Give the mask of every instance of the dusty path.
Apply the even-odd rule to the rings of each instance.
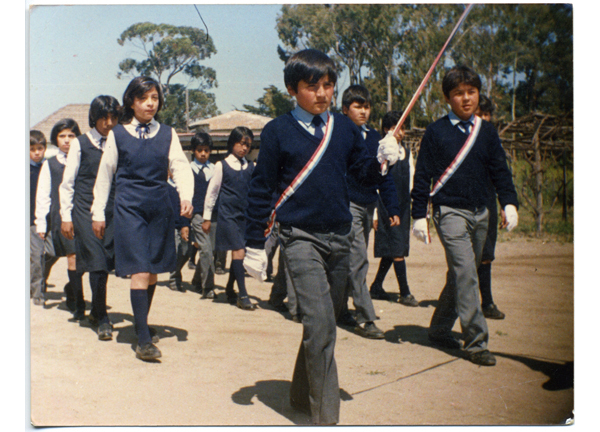
[[[246,278],[248,289],[260,309],[248,313],[225,303],[222,288],[217,303],[202,299],[191,289],[185,293],[173,292],[165,285],[166,275],[161,275],[149,320],[159,331],[163,356],[158,363],[146,363],[134,358],[135,341],[127,280],[110,276],[108,302],[115,329],[113,341],[100,342],[91,328],[71,321],[61,296],[66,279],[66,263],[63,259],[54,266],[49,281],[49,299],[45,308],[30,305],[31,418],[37,426],[106,425],[306,425],[310,419],[290,408],[287,396],[302,327],[266,305],[271,285]],[[491,351],[496,355],[499,364],[490,368],[476,366],[451,351],[442,351],[427,344],[426,329],[445,278],[445,260],[438,240],[428,246],[414,242],[407,262],[409,283],[421,306],[413,309],[391,302],[375,301],[379,327],[385,331],[385,340],[368,340],[339,328],[336,352],[342,396],[341,425],[532,425],[562,424],[572,416],[574,394],[571,380],[574,356],[573,295],[573,245],[522,240],[499,243],[493,272],[494,298],[507,317],[501,321],[489,321]],[[387,292],[398,292],[392,270],[386,280]],[[368,283],[373,280],[378,260],[371,259]],[[92,298],[88,282],[84,276],[85,299]],[[217,285],[223,287],[228,276],[217,276]],[[185,267],[184,280],[189,282],[192,272]]]

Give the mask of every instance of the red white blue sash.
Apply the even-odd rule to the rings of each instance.
[[[302,184],[318,164],[326,150],[330,142],[332,134],[334,122],[334,118],[327,112],[327,121],[324,135],[319,145],[307,163],[281,195],[276,203],[269,219],[267,228],[265,231],[265,237],[269,236],[272,230],[276,216],[276,212],[295,192]]]
[[[452,163],[451,163],[440,177],[430,192],[430,197],[432,197],[438,192],[457,170],[465,159],[472,148],[476,140],[482,124],[482,120],[479,116],[474,116],[474,124],[470,133],[465,143],[456,156]]]

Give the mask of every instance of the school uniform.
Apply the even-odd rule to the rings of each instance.
[[[218,197],[219,205],[215,243],[215,251],[241,250],[245,247],[244,235],[246,223],[244,212],[248,205],[247,196],[249,183],[254,169],[254,163],[249,161],[244,158],[240,159],[230,153],[224,160],[217,162],[214,172],[208,186],[203,214],[204,220],[210,220]]]
[[[194,213],[191,222],[190,242],[195,242],[198,246],[198,261],[196,264],[196,269],[192,280],[199,286],[206,290],[210,290],[214,289],[214,275],[215,271],[213,255],[214,251],[214,234],[216,229],[211,222],[211,232],[205,233],[202,229],[202,225],[205,220],[203,216],[205,201],[209,183],[215,171],[215,165],[209,161],[203,164],[194,159],[190,164],[194,177],[194,196],[192,202]],[[215,211],[212,218],[218,214]]]
[[[347,180],[350,203],[350,211],[352,215],[352,231],[353,239],[350,254],[350,273],[343,305],[343,309],[347,309],[347,298],[351,293],[356,313],[356,322],[361,324],[379,319],[376,314],[366,281],[369,265],[367,250],[370,232],[373,224],[373,216],[379,196],[384,203],[390,215],[400,215],[400,209],[396,192],[392,177],[388,175],[380,185],[367,187],[359,182],[356,178],[349,176]],[[376,156],[381,136],[377,131],[364,125],[361,130],[367,148],[372,157]]]
[[[39,175],[41,170],[42,163],[36,163],[30,159],[30,251],[30,297],[43,302],[45,298],[44,267],[44,240],[40,238],[36,230],[35,221],[35,213],[36,195]]]
[[[193,178],[188,160],[183,152],[177,135],[171,127],[160,124],[154,119],[149,123],[147,133],[137,119],[133,118],[129,124],[115,126],[108,134],[106,147],[100,165],[94,191],[94,202],[92,206],[92,220],[97,221],[105,221],[105,209],[114,175],[115,182],[114,217],[115,233],[115,270],[118,277],[145,272],[155,274],[174,271],[176,267],[176,258],[174,236],[174,216],[168,192],[168,169],[170,168],[181,199],[191,202],[193,195]]]
[[[329,144],[318,163],[302,184],[278,209],[276,218],[280,227],[279,233],[283,256],[302,316],[303,333],[294,371],[289,399],[293,407],[310,410],[313,423],[337,423],[339,419],[340,395],[334,351],[336,336],[336,318],[340,309],[349,271],[349,253],[352,239],[351,232],[352,216],[350,212],[346,175],[356,175],[362,180],[376,184],[382,180],[377,160],[369,155],[358,127],[349,119],[341,114],[332,113],[334,124]],[[265,233],[271,213],[273,196],[279,196],[307,164],[322,140],[314,135],[317,129],[323,132],[326,127],[312,125],[313,116],[298,106],[291,112],[278,117],[267,124],[261,134],[261,149],[248,194],[246,244],[248,248],[264,249]],[[323,123],[327,121],[327,112],[320,116]]]
[[[487,233],[489,214],[486,205],[488,198],[487,181],[488,175],[493,183],[502,207],[511,204],[518,207],[517,196],[497,132],[490,123],[484,121],[472,148],[458,169],[432,198],[433,218],[438,234],[445,250],[448,269],[445,286],[441,294],[430,324],[429,333],[430,339],[448,336],[457,318],[460,318],[465,350],[471,355],[487,350],[488,328],[479,303],[477,268],[481,261],[481,256]],[[428,126],[422,140],[414,178],[412,216],[414,220],[426,217],[431,181],[436,182],[455,158],[467,139],[470,128],[463,125],[453,112]],[[471,128],[474,123],[471,117]]]
[[[176,267],[174,271],[170,273],[169,281],[169,285],[172,290],[183,290],[182,285],[182,276],[181,271],[186,262],[188,261],[191,250],[190,243],[183,238],[181,231],[184,227],[190,228],[190,219],[180,215],[181,211],[181,202],[174,182],[170,178],[168,181],[169,199],[173,208],[174,220],[174,237],[176,253]]]

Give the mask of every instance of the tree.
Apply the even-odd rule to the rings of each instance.
[[[211,117],[220,114],[215,101],[215,95],[198,89],[186,89],[182,84],[171,84],[168,93],[165,97],[165,102],[164,107],[159,114],[162,122],[173,127],[179,132],[188,132],[187,124],[190,119],[201,119]],[[189,107],[186,114],[186,106]],[[187,93],[187,102],[186,99],[186,91]]]
[[[286,93],[281,92],[276,86],[272,85],[264,89],[266,93],[256,101],[260,104],[256,107],[249,105],[243,105],[244,109],[249,112],[255,114],[262,115],[274,118],[290,111],[294,108],[294,102],[292,97]]]

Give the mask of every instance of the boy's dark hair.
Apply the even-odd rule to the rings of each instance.
[[[205,132],[196,132],[194,136],[191,139],[191,148],[192,152],[196,151],[197,147],[203,146],[207,146],[211,151],[213,148],[213,144],[211,136]]]
[[[76,121],[70,118],[65,118],[58,121],[53,127],[51,131],[50,141],[53,145],[57,145],[57,137],[59,133],[66,129],[70,129],[76,136],[80,136],[81,134],[79,127]]]
[[[385,133],[386,128],[389,131],[395,127],[402,116],[404,111],[391,111],[386,113],[382,119],[382,134],[386,134]],[[408,120],[408,116],[404,123],[405,125]]]
[[[41,131],[37,130],[30,130],[30,147],[36,145],[41,145],[45,148],[47,147],[47,143],[46,139],[44,135]]]
[[[456,88],[461,84],[466,84],[475,87],[480,91],[481,89],[481,81],[479,76],[475,71],[468,67],[464,66],[455,66],[446,72],[442,82],[442,90],[445,96],[448,98],[451,91]]]
[[[159,113],[164,103],[164,95],[160,84],[152,78],[141,76],[133,79],[127,87],[123,95],[123,115],[121,121],[123,123],[129,123],[134,116],[134,110],[131,108],[136,98],[142,98],[145,93],[153,89],[157,90],[159,98],[159,105],[157,110],[157,114]]]
[[[315,49],[306,49],[296,53],[289,58],[284,68],[284,83],[286,87],[291,87],[295,93],[298,89],[298,83],[302,80],[310,84],[315,84],[324,76],[328,76],[331,82],[335,84],[337,80],[337,74],[335,68],[335,63],[324,53]]]
[[[361,85],[355,84],[348,87],[344,92],[342,98],[342,106],[348,108],[352,103],[356,102],[362,104],[367,103],[369,106],[372,103],[370,94],[367,88]]]
[[[481,114],[486,113],[490,115],[492,117],[495,110],[495,109],[494,105],[490,98],[482,94],[480,94],[479,99],[479,110]]]
[[[243,138],[248,137],[252,140],[254,139],[253,132],[248,128],[244,126],[238,126],[232,130],[228,139],[227,145],[227,149],[228,153],[231,153],[234,145],[240,142]],[[251,145],[250,149],[251,151],[252,147]]]
[[[97,120],[104,118],[111,114],[117,118],[117,121],[121,114],[121,107],[117,99],[112,96],[105,95],[101,95],[94,98],[90,105],[88,121],[91,128],[95,127]]]

